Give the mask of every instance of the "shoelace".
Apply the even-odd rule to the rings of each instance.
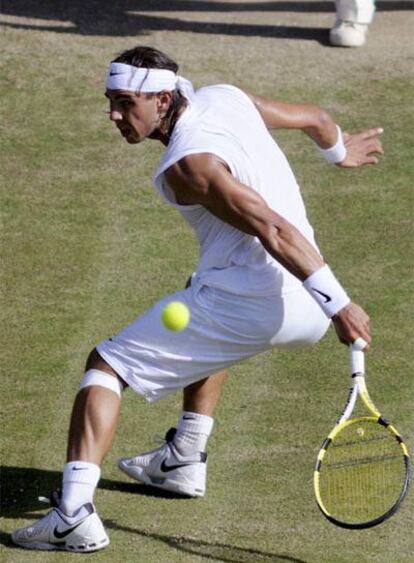
[[[166,443],[172,442],[177,431],[177,429],[173,427],[168,430],[164,436],[157,434],[153,437],[154,442],[162,445]]]
[[[60,492],[58,491],[53,491],[50,495],[49,497],[39,496],[38,495],[38,500],[43,503],[49,504],[51,507],[55,507],[55,508],[59,507],[60,499]]]

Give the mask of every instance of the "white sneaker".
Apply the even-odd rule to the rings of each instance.
[[[109,540],[102,523],[92,504],[87,503],[78,510],[73,517],[68,517],[57,507],[53,508],[42,518],[31,526],[18,529],[11,534],[12,541],[16,544],[25,548],[41,550],[58,550],[76,552],[91,552],[99,550],[109,545]]]
[[[366,42],[368,31],[368,24],[363,24],[337,20],[334,26],[330,31],[330,43],[335,46],[348,47],[358,47],[363,46]]]
[[[179,494],[194,497],[204,497],[206,487],[206,466],[207,454],[202,451],[190,456],[183,456],[177,450],[172,441],[170,429],[166,436],[167,442],[160,447],[135,457],[123,457],[118,460],[118,465],[120,469],[132,478],[142,483]]]

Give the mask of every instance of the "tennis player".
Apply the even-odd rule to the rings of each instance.
[[[92,350],[73,407],[61,496],[52,495],[53,508],[37,523],[15,531],[11,537],[16,544],[33,549],[57,549],[83,553],[98,550],[109,544],[109,539],[93,504],[93,495],[101,474],[100,466],[111,445],[119,415],[123,388],[128,386],[152,403],[185,387],[184,408],[177,430],[170,431],[164,446],[140,456],[120,460],[120,467],[136,480],[190,496],[204,496],[206,476],[206,444],[213,427],[213,415],[227,367],[272,347],[308,346],[321,340],[332,321],[341,341],[348,344],[360,336],[369,343],[371,339],[368,315],[352,301],[319,252],[297,182],[287,160],[268,130],[279,128],[300,129],[308,135],[326,160],[344,168],[378,163],[380,128],[345,136],[327,113],[315,106],[284,104],[256,96],[226,84],[204,87],[195,92],[189,81],[177,75],[178,65],[166,55],[149,47],[137,47],[120,55],[109,67],[105,93],[110,103],[110,118],[128,144],[137,144],[148,138],[158,140],[167,148],[154,175],[154,186],[166,203],[174,207],[195,231],[200,245],[200,260],[187,288],[164,298],[124,329]],[[181,300],[191,309],[191,320],[185,331],[171,334],[160,322],[162,308],[172,300]]]

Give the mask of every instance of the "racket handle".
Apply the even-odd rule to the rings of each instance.
[[[363,350],[367,345],[367,342],[361,338],[357,338],[350,346],[350,366],[352,375],[365,373],[365,356]]]

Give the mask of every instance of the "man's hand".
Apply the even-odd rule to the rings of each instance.
[[[380,161],[377,155],[384,153],[380,138],[380,137],[383,132],[382,128],[372,128],[356,134],[343,133],[343,137],[347,153],[346,159],[336,165],[345,168],[353,168],[360,167],[367,164],[376,164]]]
[[[361,307],[354,303],[350,303],[339,311],[332,319],[337,335],[340,341],[345,344],[351,344],[359,337],[363,338],[369,345],[371,341],[370,321],[369,317]]]

